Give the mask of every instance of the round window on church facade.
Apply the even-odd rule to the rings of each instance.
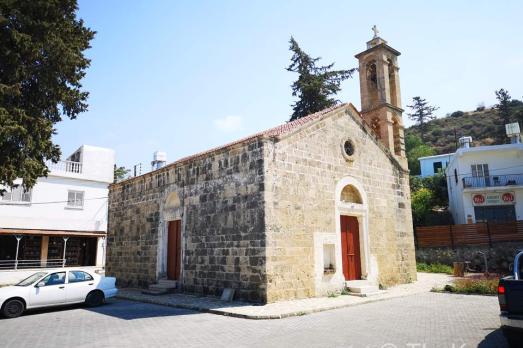
[[[348,139],[344,141],[342,145],[342,153],[346,160],[349,160],[351,161],[355,158],[353,158],[355,151],[355,149],[353,141],[349,139]]]

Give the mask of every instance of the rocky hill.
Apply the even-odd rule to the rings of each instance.
[[[505,134],[505,130],[503,122],[496,110],[491,108],[485,109],[479,108],[475,111],[467,112],[457,111],[445,117],[435,119],[427,123],[424,143],[434,148],[437,154],[455,152],[457,140],[462,136],[471,136],[475,146],[480,145],[489,145],[506,143],[508,139]],[[513,122],[519,121],[523,127],[523,102],[516,100],[512,100],[511,107]],[[419,136],[420,134],[419,126],[412,126],[406,129],[406,135],[411,134]]]

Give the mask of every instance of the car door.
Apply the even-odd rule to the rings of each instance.
[[[68,271],[68,279],[66,291],[66,299],[68,303],[82,302],[85,301],[87,294],[92,290],[96,288],[95,283],[94,277],[88,273],[83,271],[77,270]]]
[[[47,275],[34,286],[32,287],[30,297],[30,307],[38,307],[62,304],[66,303],[66,294],[65,289],[66,271],[61,272],[55,272]]]

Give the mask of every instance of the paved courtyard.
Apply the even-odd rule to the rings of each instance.
[[[17,319],[0,319],[0,347],[6,347],[151,347],[319,347],[381,347],[385,348],[406,347],[412,348],[453,347],[507,347],[499,329],[497,298],[492,297],[423,293],[302,316],[276,320],[249,320],[123,300],[113,300],[107,305],[93,309],[78,307],[34,312]]]
[[[368,297],[346,296],[339,296],[319,297],[276,302],[263,305],[255,305],[238,301],[226,302],[222,301],[217,297],[201,296],[179,293],[156,296],[152,295],[144,295],[140,289],[120,289],[118,297],[124,299],[188,309],[197,310],[230,316],[253,319],[278,319],[293,316],[307,314],[366,303],[427,292],[434,288],[443,288],[445,284],[449,284],[452,280],[451,276],[443,274],[427,273],[418,273],[416,282],[398,285]]]

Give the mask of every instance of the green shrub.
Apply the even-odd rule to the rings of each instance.
[[[417,263],[417,271],[419,272],[434,273],[438,273],[453,274],[453,270],[452,267],[444,264],[436,263],[431,264],[423,263]]]
[[[449,116],[454,117],[460,117],[464,115],[464,112],[462,111],[456,111],[454,112]]]
[[[443,133],[443,131],[440,128],[432,130],[431,135],[434,137],[438,137],[442,135]]]
[[[417,135],[411,134],[407,134],[405,140],[405,146],[408,163],[411,174],[416,175],[420,174],[420,170],[419,157],[422,157],[434,155],[437,153],[429,146],[425,145],[422,141]]]
[[[413,218],[415,226],[423,225],[426,219],[427,215],[431,212],[432,208],[432,204],[434,197],[434,193],[426,188],[422,188],[411,194],[411,205]]]
[[[462,278],[454,281],[454,285],[446,285],[444,289],[446,291],[455,293],[468,294],[493,295],[497,295],[497,289],[499,281],[497,278],[486,278],[474,279],[466,278]]]

